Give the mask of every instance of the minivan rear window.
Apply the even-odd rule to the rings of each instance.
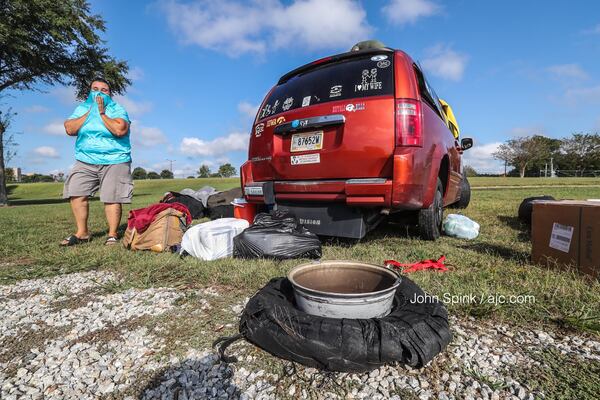
[[[275,87],[265,102],[258,115],[259,120],[290,110],[311,105],[340,100],[386,95],[393,95],[394,87],[393,58],[387,54],[373,55],[372,53],[366,56],[347,59],[338,62],[322,65],[294,77]]]

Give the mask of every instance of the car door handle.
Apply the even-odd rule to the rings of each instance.
[[[305,118],[303,119],[298,119],[275,126],[274,133],[279,135],[283,135],[302,130],[326,127],[327,126],[332,126],[345,124],[345,116],[340,114],[335,114],[333,115],[329,115]]]

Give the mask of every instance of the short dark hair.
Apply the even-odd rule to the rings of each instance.
[[[102,77],[98,76],[97,76],[93,78],[90,84],[90,85],[94,82],[100,82],[104,83],[109,86],[109,90],[111,85],[110,84],[107,80]]]

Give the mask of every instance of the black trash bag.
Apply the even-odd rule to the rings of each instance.
[[[295,308],[293,287],[287,278],[274,278],[249,300],[242,314],[239,326],[240,334],[230,338],[219,339],[214,345],[221,343],[220,353],[225,360],[233,360],[224,355],[226,347],[239,338],[243,338],[275,356],[294,362],[328,371],[345,372],[363,372],[375,369],[385,364],[398,363],[417,368],[424,366],[447,347],[452,338],[446,309],[443,304],[428,297],[422,302],[411,302],[415,297],[425,294],[411,279],[404,277],[395,294],[394,305],[390,314],[382,318],[364,319],[340,319],[320,317],[305,313]]]
[[[192,219],[199,219],[204,217],[205,208],[201,202],[193,197],[189,196],[176,192],[168,192],[163,198],[161,202],[164,203],[171,203],[178,202],[185,205],[189,209]]]
[[[547,195],[542,195],[544,196],[539,196],[531,197],[524,199],[521,203],[518,210],[518,218],[524,223],[530,225],[532,221],[533,201],[538,200],[555,200],[555,198],[551,196]]]
[[[214,194],[208,197],[207,202],[207,216],[212,220],[220,218],[230,218],[234,216],[234,207],[231,203],[237,198],[243,197],[242,188],[234,188],[232,189]]]
[[[240,258],[267,258],[282,259],[305,258],[319,259],[322,255],[321,242],[316,235],[297,223],[296,219],[291,214],[276,211],[272,214],[264,213],[257,214],[252,225],[234,238],[233,256]]]

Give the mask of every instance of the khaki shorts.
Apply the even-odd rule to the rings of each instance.
[[[131,203],[133,192],[133,181],[131,175],[131,162],[108,165],[100,165],[88,164],[77,160],[64,184],[63,198],[78,197],[84,196],[88,197],[93,195],[100,189],[100,201],[104,203]]]

